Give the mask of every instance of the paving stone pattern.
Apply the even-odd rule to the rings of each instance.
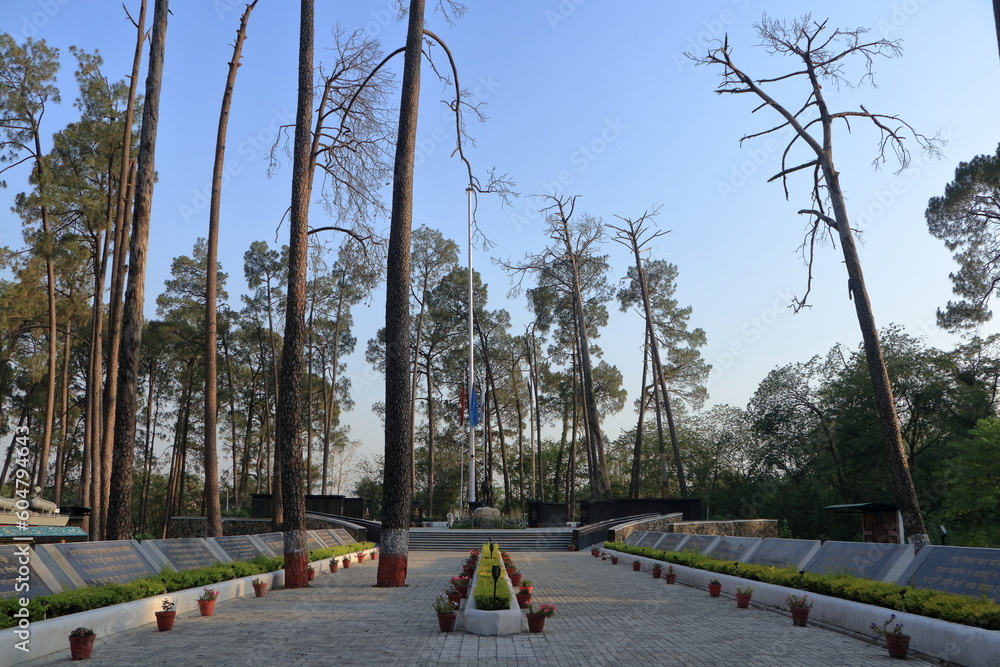
[[[356,665],[514,665],[553,666],[658,665],[704,667],[716,665],[826,667],[833,665],[857,667],[893,665],[884,647],[813,626],[794,627],[788,615],[758,606],[739,610],[731,597],[710,598],[707,591],[654,579],[648,571],[634,572],[627,556],[614,566],[585,552],[513,553],[520,570],[533,582],[536,601],[557,603],[558,613],[546,621],[544,633],[488,637],[463,633],[461,617],[455,633],[441,633],[430,603],[458,571],[465,552],[414,552],[410,554],[406,588],[375,589],[376,561],[317,576],[308,589],[269,591],[265,598],[246,597],[217,604],[214,617],[202,618],[196,611],[178,615],[173,631],[157,633],[155,623],[96,640],[91,665],[173,665],[214,667]],[[24,664],[33,665],[64,664],[70,660],[68,650]]]

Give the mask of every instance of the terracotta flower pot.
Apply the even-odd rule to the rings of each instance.
[[[906,659],[908,651],[908,646],[911,637],[907,635],[886,634],[887,647],[889,656],[895,658]]]
[[[533,633],[539,633],[543,632],[546,618],[544,615],[528,613],[527,618],[529,631]]]
[[[612,564],[615,565],[618,563],[618,557],[616,556],[612,556],[611,559]]]
[[[358,562],[360,563],[364,561],[365,557],[365,552],[358,552],[357,554]]]
[[[519,606],[519,608],[524,608],[530,604],[532,596],[532,593],[528,592],[529,593],[520,593],[516,594],[516,598]]]
[[[523,576],[521,573],[516,572],[510,576],[509,574],[512,586],[517,587],[519,586],[522,580]]]
[[[378,556],[378,551],[373,551],[371,554],[371,560],[377,560]]]
[[[84,660],[90,658],[96,636],[91,634],[90,636],[70,636],[69,641],[72,660]]]
[[[807,623],[809,611],[808,607],[804,608],[793,608],[790,610],[794,626],[805,627]]]
[[[655,578],[660,578],[662,573],[662,569],[658,568],[654,568],[652,571],[652,576]]]
[[[155,614],[158,631],[171,631],[175,621],[176,611],[157,611]]]
[[[437,615],[439,626],[441,632],[450,632],[454,630],[457,618],[457,613],[453,612],[454,613],[438,613]]]
[[[722,586],[720,582],[720,584],[709,584],[708,589],[711,597],[720,597],[721,590]]]
[[[675,584],[676,578],[676,574],[671,572],[669,572],[665,575],[666,583],[669,584]]]
[[[253,585],[256,598],[257,597],[265,597],[267,592],[267,583],[254,583]]]
[[[216,600],[197,600],[201,616],[212,616],[214,613],[214,609]]]
[[[449,600],[457,606],[459,605],[462,599],[462,596],[459,592],[454,594],[448,594],[447,596]]]
[[[633,570],[637,572],[641,570],[641,563],[638,561],[633,561],[632,566],[633,566]]]
[[[748,608],[750,603],[751,598],[751,594],[744,594],[738,593],[735,595],[738,608]]]
[[[350,567],[351,561],[350,559],[344,559],[343,563],[343,567],[346,569]]]
[[[591,552],[592,556],[596,558],[600,556],[600,552],[599,549],[592,549]]]
[[[458,591],[462,598],[467,598],[468,596],[468,586],[460,586],[456,585],[455,587],[457,591]]]
[[[335,561],[330,564],[330,571],[333,572],[337,572],[339,567],[339,563]]]

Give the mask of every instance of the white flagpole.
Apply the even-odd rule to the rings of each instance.
[[[468,304],[469,308],[468,321],[468,375],[467,379],[468,387],[469,425],[468,447],[469,451],[469,495],[470,513],[476,501],[476,473],[475,450],[475,429],[472,422],[472,410],[474,386],[474,379],[473,296],[473,251],[472,247],[473,233],[472,221],[473,217],[473,189],[471,185],[466,189],[468,205]]]

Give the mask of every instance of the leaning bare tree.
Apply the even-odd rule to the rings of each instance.
[[[811,217],[802,246],[808,267],[807,290],[793,305],[796,311],[805,306],[811,284],[815,244],[825,234],[840,241],[847,272],[849,295],[854,301],[874,393],[894,496],[902,514],[905,529],[917,550],[929,542],[904,450],[896,407],[860,262],[848,216],[840,176],[833,159],[833,129],[839,120],[850,130],[853,118],[871,123],[879,133],[879,149],[874,163],[877,167],[892,153],[901,171],[909,165],[910,154],[904,140],[911,137],[924,151],[937,152],[940,143],[919,133],[897,116],[869,112],[863,105],[857,110],[834,111],[829,108],[823,84],[854,86],[845,66],[850,58],[862,63],[858,85],[872,82],[874,58],[899,56],[901,52],[899,42],[885,39],[865,41],[868,29],[829,29],[826,21],[816,23],[808,14],[791,23],[770,19],[765,15],[755,27],[763,45],[771,54],[790,56],[800,63],[794,71],[767,78],[755,79],[735,65],[728,39],[702,56],[687,55],[700,64],[722,66],[722,81],[716,91],[720,94],[750,94],[761,102],[755,110],[770,108],[781,118],[772,128],[743,136],[742,141],[790,130],[792,135],[782,154],[781,170],[768,181],[781,180],[788,198],[788,176],[804,170],[811,175],[811,206],[798,212]],[[797,80],[804,83],[805,100],[790,108],[776,100],[769,91]],[[806,150],[801,162],[792,157],[797,144]]]

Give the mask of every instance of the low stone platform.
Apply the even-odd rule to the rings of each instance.
[[[795,664],[799,667],[882,667],[892,662],[883,647],[815,627],[795,627],[788,616],[758,607],[738,609],[731,598],[712,599],[704,589],[665,584],[665,580],[593,557],[587,552],[514,553],[519,570],[534,583],[536,601],[558,604],[558,613],[546,622],[544,633],[484,637],[463,632],[461,620],[455,633],[440,633],[431,604],[460,568],[467,552],[412,552],[406,588],[374,589],[377,560],[317,577],[308,589],[270,591],[266,598],[240,598],[217,605],[214,617],[202,618],[196,612],[180,613],[173,631],[159,634],[153,624],[97,639],[90,665],[175,665],[217,667],[336,665],[521,665],[565,667],[579,665],[660,665],[707,666]],[[48,665],[69,663],[68,642],[65,651],[22,664]]]

